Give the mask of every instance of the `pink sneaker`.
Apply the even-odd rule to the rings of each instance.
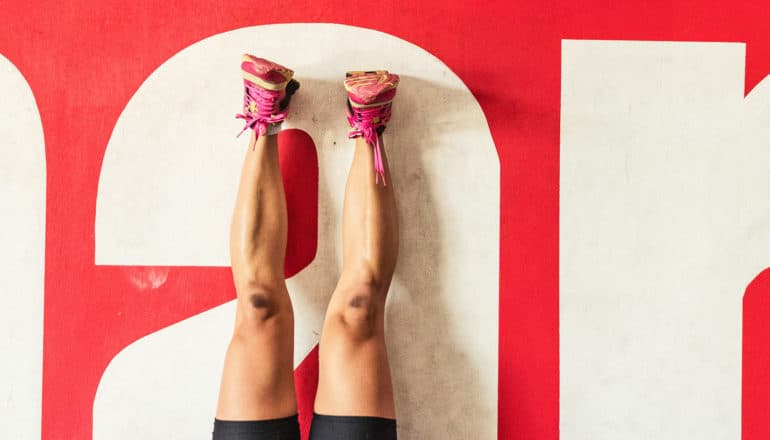
[[[285,67],[264,59],[258,58],[245,53],[242,58],[241,69],[245,87],[243,105],[243,114],[237,114],[236,118],[244,119],[246,124],[238,136],[250,128],[256,131],[257,137],[266,134],[270,125],[283,123],[288,113],[288,107],[291,97],[299,87],[299,83],[293,79],[293,71]]]
[[[386,185],[384,168],[379,137],[383,132],[391,116],[391,108],[399,81],[399,76],[385,71],[369,71],[365,72],[348,72],[344,83],[348,96],[348,107],[347,116],[351,129],[348,136],[354,138],[363,136],[367,143],[374,148],[374,163],[376,174],[376,183],[382,178],[383,185]]]

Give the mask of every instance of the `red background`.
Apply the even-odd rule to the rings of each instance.
[[[562,38],[747,42],[747,92],[770,71],[770,20],[763,2],[683,1],[622,2],[616,1],[490,1],[479,4],[457,0],[393,3],[325,1],[192,2],[114,1],[75,0],[50,2],[3,1],[0,16],[0,52],[19,68],[31,86],[40,110],[46,141],[47,172],[46,282],[42,438],[47,439],[85,439],[91,436],[92,403],[101,373],[114,355],[138,338],[235,297],[227,268],[173,268],[165,285],[152,295],[133,295],[124,268],[94,267],[94,217],[98,176],[107,140],[123,107],[145,78],[176,52],[206,37],[240,27],[287,22],[336,22],[384,31],[423,47],[452,68],[474,93],[486,114],[501,161],[501,199],[499,439],[558,439],[558,210],[560,47]],[[745,307],[743,439],[770,439],[770,428],[763,419],[769,412],[770,383],[763,373],[770,364],[770,330],[763,319],[770,311],[770,275],[753,283]],[[313,386],[312,362],[301,367],[302,384]],[[301,266],[302,248],[295,263]]]

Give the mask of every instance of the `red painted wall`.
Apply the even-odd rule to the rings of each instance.
[[[464,80],[484,110],[501,159],[501,226],[499,439],[558,439],[558,210],[560,42],[561,38],[747,42],[747,92],[770,71],[770,16],[763,2],[671,1],[629,2],[591,1],[492,1],[481,4],[460,1],[351,4],[339,1],[189,2],[104,2],[79,0],[35,3],[5,1],[0,9],[0,51],[23,72],[37,99],[45,133],[48,176],[43,401],[43,439],[90,438],[93,397],[102,371],[117,352],[138,338],[235,297],[228,269],[173,268],[166,284],[152,296],[132,296],[125,268],[94,266],[94,219],[98,176],[105,147],[120,112],[142,81],[171,55],[204,37],[244,26],[293,22],[336,22],[380,30],[412,42],[435,54]],[[765,423],[770,383],[761,372],[767,371],[770,329],[765,320],[770,286],[764,276],[751,285],[745,305],[743,439],[754,440],[770,438],[770,424]],[[295,271],[302,265],[303,249],[298,249]],[[312,365],[302,373],[312,386]]]

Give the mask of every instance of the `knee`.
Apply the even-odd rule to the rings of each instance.
[[[349,337],[354,341],[361,341],[369,339],[381,333],[384,329],[384,297],[372,284],[363,284],[347,289],[340,307],[337,311],[338,317],[342,324],[345,335]]]
[[[240,289],[238,293],[238,318],[236,319],[235,334],[242,337],[250,337],[283,330],[288,325],[292,325],[293,313],[290,300],[285,289],[253,285],[246,288]]]

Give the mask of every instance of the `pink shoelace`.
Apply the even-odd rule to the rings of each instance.
[[[262,88],[248,81],[244,81],[245,88],[244,99],[244,114],[238,114],[234,117],[246,120],[245,126],[237,136],[238,137],[249,128],[253,129],[257,132],[257,137],[267,134],[268,125],[283,122],[287,114],[287,109],[279,111],[279,104],[280,92],[268,90]]]
[[[374,150],[375,183],[379,183],[381,177],[384,186],[387,185],[385,177],[384,163],[381,150],[381,143],[378,134],[380,127],[384,128],[391,116],[391,104],[387,103],[380,106],[365,108],[357,108],[350,106],[350,110],[347,115],[349,123],[352,128],[348,135],[350,139],[363,136],[365,140]]]

